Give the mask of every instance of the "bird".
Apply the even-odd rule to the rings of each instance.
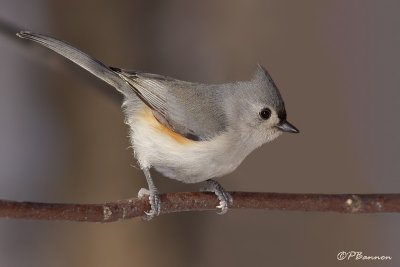
[[[150,170],[154,169],[167,177],[185,183],[195,183],[206,182],[205,191],[214,192],[219,200],[218,213],[225,214],[234,199],[215,179],[233,172],[250,153],[262,145],[275,139],[283,133],[299,133],[298,129],[288,121],[284,102],[278,88],[265,68],[259,64],[250,80],[218,84],[209,84],[184,81],[161,75],[112,67],[106,65],[100,61],[65,42],[46,35],[22,31],[17,33],[18,37],[36,42],[68,59],[91,73],[113,87],[123,95],[122,109],[125,116],[125,121],[129,127],[129,136],[136,159],[147,181],[148,189],[143,188],[139,190],[138,197],[148,197],[151,208],[145,212],[144,218],[149,220],[161,213],[161,203],[158,189],[154,183]]]

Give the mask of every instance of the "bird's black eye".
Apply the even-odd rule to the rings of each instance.
[[[271,110],[269,108],[265,108],[261,110],[260,113],[260,117],[265,120],[269,119],[271,116]]]

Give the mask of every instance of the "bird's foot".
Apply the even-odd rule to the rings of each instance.
[[[145,188],[141,188],[138,193],[138,197],[141,198],[146,197],[148,196],[151,208],[150,211],[144,213],[147,215],[143,217],[145,220],[150,220],[156,216],[158,216],[160,213],[161,207],[161,203],[160,198],[157,191],[156,190],[152,191]]]
[[[233,204],[233,198],[217,181],[210,179],[205,182],[207,182],[207,186],[205,188],[201,189],[201,191],[214,192],[215,194],[218,198],[220,202],[218,206],[215,206],[220,209],[222,210],[218,212],[217,213],[221,215],[226,213],[228,211],[229,205]]]

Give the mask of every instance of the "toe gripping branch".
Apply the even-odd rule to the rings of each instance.
[[[160,214],[161,210],[161,202],[159,194],[157,189],[150,174],[149,169],[143,169],[148,185],[149,189],[141,188],[138,194],[138,197],[141,198],[148,196],[151,208],[149,211],[145,212],[146,216],[144,218],[145,220],[149,220]],[[219,205],[215,207],[221,210],[217,214],[224,214],[229,210],[229,206],[233,204],[233,199],[231,195],[216,181],[212,179],[206,180],[207,186],[200,190],[203,191],[208,192],[212,192],[218,197]]]
[[[138,197],[141,198],[148,194],[149,198],[149,202],[151,207],[150,211],[144,213],[147,215],[143,218],[146,220],[150,220],[156,216],[160,215],[161,207],[161,203],[159,195],[158,190],[155,185],[151,176],[149,169],[143,169],[148,185],[149,189],[141,188],[138,194]]]
[[[207,182],[207,186],[206,187],[202,189],[202,191],[213,192],[218,198],[220,202],[217,208],[221,209],[221,211],[216,213],[223,215],[221,214],[225,214],[228,210],[230,205],[232,205],[233,201],[233,199],[231,195],[216,181],[212,179],[210,179],[205,182]]]

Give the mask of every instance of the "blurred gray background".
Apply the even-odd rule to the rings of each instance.
[[[151,1],[44,1],[0,0],[0,24],[11,23],[22,29],[48,34],[67,41],[110,65],[168,75],[185,80],[213,83],[249,79],[258,63],[265,65],[273,77],[285,99],[289,120],[301,130],[301,135],[286,135],[252,153],[234,173],[219,179],[226,189],[241,191],[339,193],[400,193],[399,165],[400,125],[398,118],[400,93],[400,2],[396,1]],[[0,220],[0,266],[312,266],[366,266],[365,262],[337,261],[336,257],[339,251],[361,251],[366,255],[390,255],[393,261],[369,263],[375,266],[399,266],[400,216],[395,214],[347,215],[327,213],[280,212],[244,210],[234,210],[222,217],[210,212],[186,213],[166,215],[145,223],[139,219],[104,225],[98,224]],[[89,203],[111,201],[136,195],[140,187],[145,186],[145,179],[135,163],[127,136],[128,132],[120,107],[121,99],[112,89],[83,70],[41,46],[20,40],[2,26],[0,37],[0,199]],[[162,192],[196,190],[202,185],[185,185],[157,176],[156,183]]]

